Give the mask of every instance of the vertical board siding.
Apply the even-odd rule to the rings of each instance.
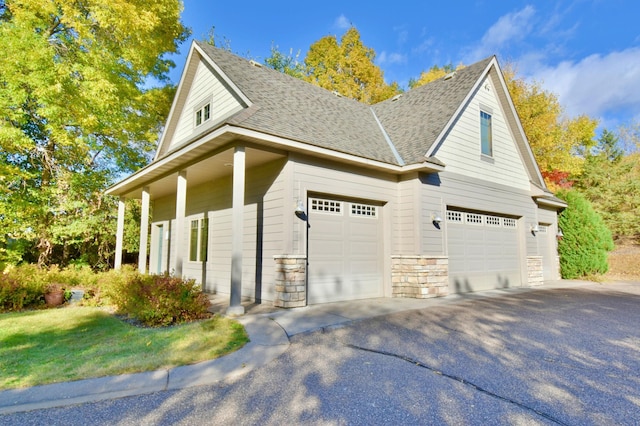
[[[219,121],[230,114],[238,111],[242,109],[242,105],[219,79],[208,65],[201,61],[198,64],[194,79],[180,116],[171,142],[170,147],[176,146],[187,140],[196,132]],[[196,128],[194,115],[196,109],[201,103],[207,99],[211,99],[211,119]]]
[[[530,179],[504,116],[501,106],[495,94],[495,89],[490,79],[486,77],[477,91],[466,106],[450,132],[445,138],[440,147],[435,151],[434,155],[446,164],[447,171],[495,183],[514,187],[528,191],[530,187]],[[480,147],[480,114],[481,106],[488,107],[488,111],[492,116],[492,130],[493,152],[492,158],[483,160]]]

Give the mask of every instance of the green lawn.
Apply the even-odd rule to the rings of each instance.
[[[216,358],[239,349],[249,340],[243,327],[235,321],[218,316],[203,321],[165,328],[138,328],[122,321],[101,308],[81,307],[65,307],[67,308],[0,314],[0,390],[126,373],[140,372],[189,364]]]

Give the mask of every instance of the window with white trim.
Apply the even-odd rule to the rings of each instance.
[[[368,205],[362,204],[351,203],[351,216],[368,217],[373,218],[377,218],[377,206]]]
[[[468,224],[481,225],[483,222],[483,217],[481,214],[467,213],[466,214],[466,223]]]
[[[462,223],[463,219],[462,213],[463,212],[447,210],[447,221],[451,222],[455,222]]]
[[[342,202],[333,200],[320,199],[310,198],[311,211],[330,214],[342,215]]]
[[[498,228],[501,224],[501,218],[496,216],[486,216],[485,219],[487,225],[490,226],[498,226]]]
[[[481,154],[491,157],[493,155],[492,144],[492,118],[491,114],[481,110],[480,113],[481,142]]]
[[[189,241],[189,260],[195,262],[199,261],[202,262],[206,262],[208,254],[208,217],[191,221]]]
[[[517,224],[517,220],[512,218],[503,218],[503,225],[504,227],[515,228]]]
[[[211,118],[211,103],[207,103],[195,111],[195,125],[196,127],[207,121]]]

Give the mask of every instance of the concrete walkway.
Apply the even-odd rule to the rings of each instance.
[[[339,327],[351,322],[398,312],[422,309],[476,299],[481,299],[552,288],[599,285],[584,281],[553,281],[539,287],[496,290],[430,299],[415,299],[383,298],[325,304],[285,310],[264,310],[256,309],[237,319],[245,326],[251,341],[236,352],[214,360],[163,370],[67,382],[21,389],[8,390],[0,392],[0,414],[5,414],[91,402],[123,397],[211,384],[246,373],[271,361],[286,351],[289,346],[289,337],[329,328]]]

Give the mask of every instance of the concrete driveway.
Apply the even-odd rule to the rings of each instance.
[[[619,283],[518,292],[487,298],[461,298],[454,303],[435,304],[430,307],[347,324],[341,327],[292,337],[290,349],[275,360],[244,375],[210,386],[203,386],[63,408],[0,416],[0,424],[121,424],[125,425],[158,424],[486,424],[640,425],[640,283]]]

